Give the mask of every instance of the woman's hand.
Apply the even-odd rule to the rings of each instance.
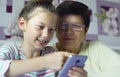
[[[87,77],[87,73],[82,67],[78,67],[76,66],[74,67],[68,71],[68,76],[71,77]]]

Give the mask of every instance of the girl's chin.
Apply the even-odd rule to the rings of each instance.
[[[40,48],[43,48],[47,46],[45,45],[49,44],[47,43],[43,44],[38,44],[39,49]]]
[[[36,46],[37,51],[38,50],[42,50],[45,46]]]
[[[38,47],[43,48],[48,44],[48,42],[42,43],[38,41],[37,40],[36,44]]]

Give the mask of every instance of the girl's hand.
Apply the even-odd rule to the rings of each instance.
[[[87,77],[87,73],[82,67],[78,67],[76,66],[74,67],[68,71],[68,76],[71,77]]]
[[[69,56],[70,55],[72,55],[72,53],[64,52],[55,52],[44,56],[44,60],[46,65],[45,67],[48,67],[50,69],[58,70],[62,69],[62,67],[66,60]]]

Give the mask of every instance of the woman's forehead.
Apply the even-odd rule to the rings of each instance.
[[[79,22],[83,23],[83,19],[81,15],[77,15],[71,14],[70,15],[62,16],[64,17],[59,17],[59,21],[62,22]]]

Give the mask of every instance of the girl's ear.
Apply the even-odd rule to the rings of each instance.
[[[25,31],[25,21],[23,17],[20,17],[18,23],[19,26],[22,31]]]

